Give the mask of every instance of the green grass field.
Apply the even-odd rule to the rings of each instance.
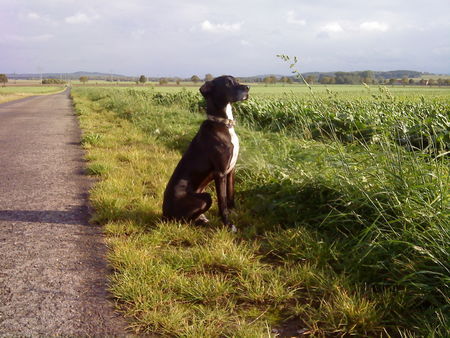
[[[60,87],[46,86],[7,86],[5,87],[0,87],[0,103],[6,102],[34,95],[38,95],[55,93],[64,89]]]
[[[310,90],[305,86],[300,84],[286,85],[279,84],[275,85],[269,85],[250,83],[252,97],[264,97],[268,98],[275,97],[284,97],[297,96],[310,97]],[[346,97],[351,99],[357,97],[370,97],[379,92],[379,86],[375,85],[366,87],[359,85],[333,85],[329,86],[321,85],[312,85],[312,91],[318,95],[328,96],[331,94],[338,94],[341,98]],[[410,99],[414,97],[426,96],[440,96],[449,99],[450,95],[450,87],[442,87],[396,86],[387,87],[392,94],[399,98],[403,97]],[[145,86],[139,85],[132,88],[147,91],[153,91],[163,93],[176,93],[181,90],[185,90],[190,92],[197,93],[201,84],[187,83],[182,83],[179,85],[161,86],[155,83],[146,83]],[[117,88],[126,89],[130,87],[119,87]]]
[[[82,143],[87,152],[88,173],[99,178],[89,196],[95,211],[92,221],[104,225],[109,249],[109,261],[114,270],[109,287],[136,334],[155,333],[167,336],[220,337],[262,337],[303,334],[317,336],[445,336],[449,331],[450,219],[449,178],[450,122],[449,91],[440,89],[388,88],[343,87],[330,93],[318,88],[315,99],[305,89],[295,87],[296,93],[285,92],[287,87],[252,86],[252,99],[234,107],[241,147],[237,168],[237,210],[231,215],[240,232],[232,234],[221,226],[215,206],[208,213],[212,225],[206,227],[161,221],[162,194],[172,171],[204,118],[203,103],[195,88],[156,87],[152,88],[74,88],[72,93],[83,132]]]

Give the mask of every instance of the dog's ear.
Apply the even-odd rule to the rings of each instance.
[[[201,94],[205,97],[212,92],[213,85],[212,81],[206,81],[199,89]]]

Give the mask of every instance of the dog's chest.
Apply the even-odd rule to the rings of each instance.
[[[236,133],[234,129],[234,127],[228,129],[230,134],[231,142],[233,146],[233,149],[231,158],[227,171],[228,174],[235,166],[237,161],[239,150],[239,140]],[[233,120],[232,109],[231,105],[229,103],[226,108],[226,112],[227,116],[228,119]]]

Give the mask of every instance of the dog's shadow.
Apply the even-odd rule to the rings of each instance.
[[[335,234],[335,228],[326,229],[324,221],[335,214],[350,214],[355,211],[352,206],[348,206],[341,191],[335,188],[327,186],[321,183],[313,182],[300,185],[286,181],[273,183],[258,185],[245,190],[236,190],[236,196],[239,205],[238,212],[242,212],[241,218],[249,222],[243,226],[254,227],[253,231],[257,233],[264,233],[274,231],[278,231],[280,227],[285,228],[295,227],[300,224],[314,232],[319,231],[324,235],[329,232]],[[254,219],[258,219],[262,222],[253,222]],[[361,209],[357,212],[363,212]],[[322,227],[317,227],[322,224]]]

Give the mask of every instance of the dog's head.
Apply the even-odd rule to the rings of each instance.
[[[212,99],[216,104],[223,105],[234,102],[241,101],[248,99],[249,86],[239,84],[235,78],[231,76],[221,76],[209,81],[205,82],[200,89],[201,94],[207,99]]]

